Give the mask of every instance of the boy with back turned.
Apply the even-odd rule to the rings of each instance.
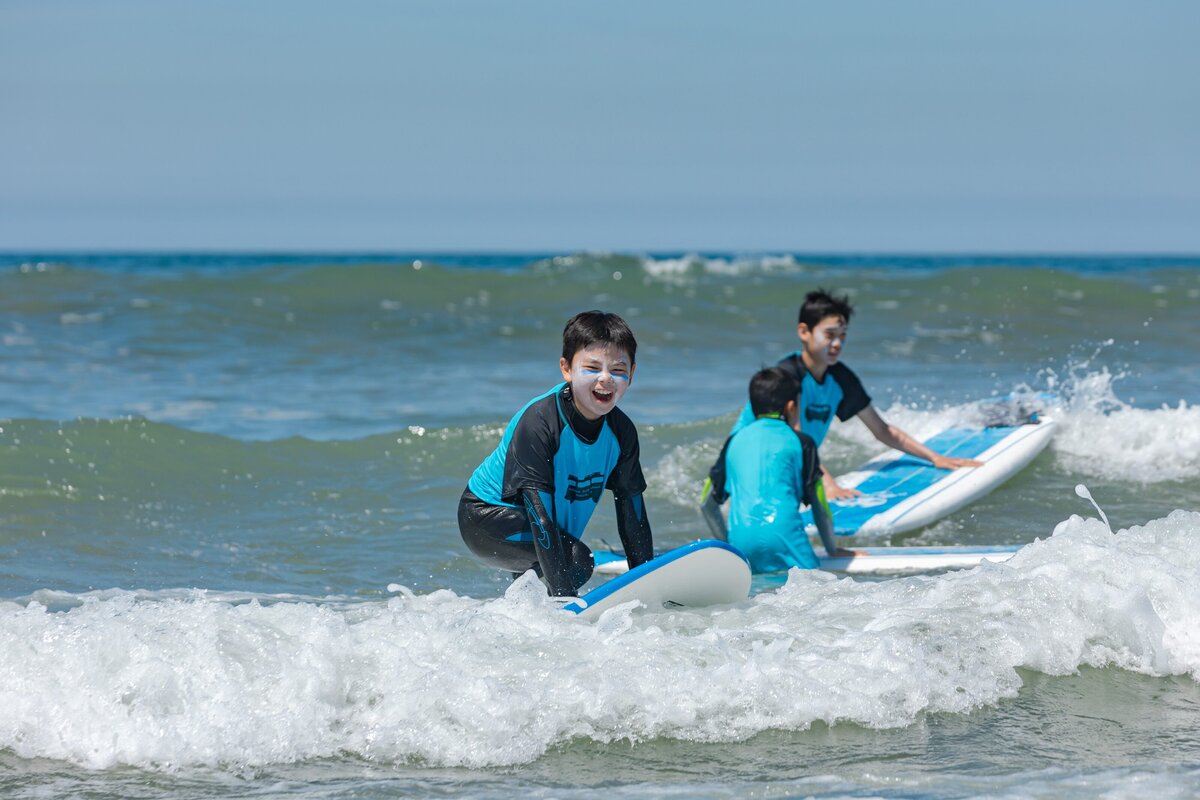
[[[834,544],[832,524],[820,490],[820,471],[816,445],[810,437],[793,429],[798,424],[798,381],[784,369],[777,367],[762,369],[752,377],[749,387],[749,405],[754,419],[729,440],[725,452],[726,478],[721,488],[730,498],[728,541],[746,556],[754,572],[769,572],[796,567],[810,569],[818,566],[800,511],[801,503],[810,505],[828,555],[851,555]]]
[[[613,492],[616,505],[618,530],[631,568],[652,559],[652,536],[642,496],[646,486],[641,467],[637,428],[616,406],[633,380],[637,343],[627,324],[616,314],[590,310],[573,316],[564,327],[560,368],[564,382],[527,403],[510,421],[499,445],[473,473],[459,503],[458,520],[462,538],[474,555],[489,565],[519,575],[532,568],[555,596],[573,596],[590,577],[594,566],[591,551],[580,539],[605,487]]]

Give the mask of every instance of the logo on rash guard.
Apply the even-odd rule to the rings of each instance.
[[[815,404],[806,407],[804,412],[805,420],[811,422],[815,421],[826,422],[829,420],[831,413],[831,407],[826,404]]]
[[[564,496],[566,501],[571,502],[587,500],[597,503],[604,489],[604,473],[596,472],[582,478],[572,475],[568,475],[568,485],[565,490]]]

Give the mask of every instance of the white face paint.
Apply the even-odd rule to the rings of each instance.
[[[577,351],[569,363],[565,358],[560,359],[560,368],[564,379],[571,385],[575,406],[586,419],[595,420],[611,411],[623,396],[629,385],[635,368],[627,353],[610,345],[597,344]]]
[[[811,328],[802,324],[797,329],[803,343],[806,355],[817,364],[827,367],[837,363],[847,335],[847,323],[841,316],[832,315],[823,319],[816,325]]]

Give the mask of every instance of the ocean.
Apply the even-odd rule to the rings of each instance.
[[[1200,257],[536,253],[532,254],[0,253],[0,798],[591,798],[1111,798],[1200,797]],[[523,403],[557,384],[562,324],[576,311],[597,308],[623,314],[639,339],[637,374],[621,406],[639,427],[656,548],[679,546],[704,533],[695,505],[701,481],[744,400],[749,374],[797,348],[796,310],[805,292],[818,286],[849,294],[856,307],[842,361],[857,371],[882,416],[920,438],[972,417],[975,401],[1012,393],[1051,392],[1059,434],[1031,466],[987,497],[922,531],[860,544],[1025,544],[1012,562],[959,572],[868,580],[810,571],[756,578],[751,599],[733,608],[614,613],[591,625],[561,614],[531,579],[512,580],[473,561],[458,536],[454,509],[467,478]],[[833,472],[846,471],[880,449],[854,419],[834,426],[821,454]],[[617,542],[611,502],[603,500],[584,541]],[[1074,491],[1084,483],[1112,525]]]

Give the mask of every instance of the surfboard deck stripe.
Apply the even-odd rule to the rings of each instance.
[[[860,490],[861,496],[831,502],[836,534],[846,536],[859,533],[894,534],[925,526],[986,494],[1013,476],[1044,449],[1055,431],[1055,420],[1044,418],[1037,423],[987,428],[951,428],[925,440],[930,449],[960,457],[980,459],[984,466],[951,471],[937,469],[929,463],[905,454],[890,454],[874,459],[853,472],[839,477],[840,485]],[[815,533],[810,513],[806,509],[804,519],[810,533]]]
[[[1020,545],[1000,545],[996,546],[947,546],[855,548],[856,556],[841,558],[817,556],[822,569],[853,574],[876,574],[930,571],[973,567],[984,562],[1002,562],[1008,560],[1020,549]],[[624,574],[628,568],[624,555],[618,552],[597,551],[595,555],[595,572],[602,574]]]

